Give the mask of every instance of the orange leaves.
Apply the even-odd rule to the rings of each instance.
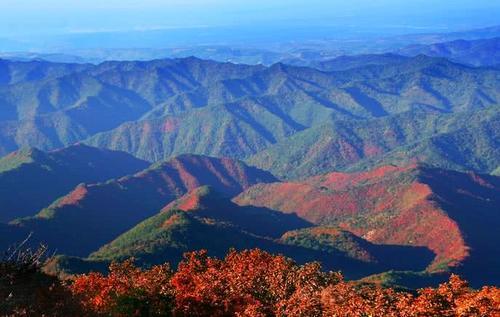
[[[156,266],[145,271],[135,267],[131,261],[112,265],[108,276],[96,273],[79,276],[70,288],[90,314],[118,316],[169,316],[242,316],[253,317],[276,316],[360,317],[365,316],[411,317],[442,316],[497,316],[500,312],[500,289],[493,287],[485,287],[480,290],[470,289],[465,281],[454,275],[445,283],[436,288],[425,288],[414,294],[373,285],[344,281],[339,273],[322,272],[318,262],[299,265],[282,256],[276,256],[257,249],[238,252],[232,251],[222,260],[208,256],[205,250],[185,254],[185,258],[173,275],[168,265]]]
[[[419,290],[419,294],[413,302],[411,307],[415,316],[459,316],[463,317],[470,316],[500,316],[500,289],[493,287],[485,287],[478,291],[469,288],[467,282],[463,281],[457,275],[452,275],[447,283],[443,283],[437,289],[429,288]]]
[[[86,311],[90,313],[117,316],[139,316],[146,311],[151,314],[155,315],[170,311],[171,293],[170,281],[171,275],[171,271],[168,264],[155,266],[148,270],[142,270],[134,266],[133,261],[129,260],[119,264],[114,263],[110,267],[110,272],[107,277],[99,273],[91,273],[77,277],[71,287],[73,294],[79,299]]]
[[[302,266],[298,266],[292,261],[282,256],[275,256],[260,250],[255,249],[241,252],[231,251],[223,261],[209,257],[205,251],[193,252],[185,255],[185,260],[180,265],[171,282],[175,294],[176,312],[183,315],[198,316],[212,315],[217,316],[273,316],[281,312],[285,314],[290,306],[295,306],[304,300],[307,307],[315,305],[307,303],[309,297],[315,301],[314,297],[306,296],[312,294],[338,278],[336,274],[321,272],[320,267],[317,263],[312,263]]]

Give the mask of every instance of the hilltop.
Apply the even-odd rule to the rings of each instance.
[[[85,256],[112,240],[141,221],[153,215],[166,205],[187,192],[202,185],[210,185],[223,194],[230,197],[236,195],[253,184],[276,181],[272,175],[264,171],[249,167],[241,162],[225,158],[215,158],[193,155],[183,155],[152,166],[135,174],[95,184],[80,184],[72,191],[53,202],[34,216],[16,220],[12,224],[33,232],[33,242],[43,242],[63,254]]]
[[[331,173],[313,177],[301,181],[255,185],[234,199],[238,204],[264,207],[288,213],[295,213],[300,217],[317,225],[337,226],[373,243],[426,247],[436,255],[428,265],[426,271],[433,272],[448,270],[460,272],[469,278],[472,282],[480,284],[487,280],[493,283],[498,283],[499,277],[495,269],[499,250],[495,242],[500,238],[495,228],[500,224],[499,205],[499,177],[464,173],[417,165],[411,165],[406,167],[386,166],[368,172],[352,173]]]

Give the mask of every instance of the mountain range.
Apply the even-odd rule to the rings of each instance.
[[[95,261],[107,261],[133,257],[147,263],[161,263],[167,260],[171,263],[178,263],[184,251],[195,249],[207,249],[212,255],[223,256],[229,248],[245,249],[258,247],[272,252],[285,254],[301,262],[319,260],[329,269],[341,269],[350,277],[359,277],[387,270],[389,267],[394,268],[394,258],[404,255],[408,259],[397,264],[398,269],[414,270],[423,269],[423,260],[416,260],[415,254],[424,259],[431,257],[431,252],[422,248],[387,246],[376,246],[346,231],[326,228],[325,232],[333,232],[319,249],[315,243],[313,248],[304,242],[310,234],[311,240],[322,235],[323,228],[318,228],[293,214],[286,214],[269,209],[250,206],[239,206],[227,199],[222,199],[211,188],[200,187],[168,205],[156,215],[146,220],[92,254],[89,259]],[[212,237],[207,242],[206,237]]]
[[[399,54],[411,56],[422,54],[430,56],[447,58],[456,62],[476,66],[496,66],[500,65],[500,36],[488,39],[466,40],[461,39],[448,42],[428,44],[427,45],[417,44],[408,46],[397,51]]]
[[[57,232],[65,239],[52,240],[51,244],[63,249],[66,255],[55,258],[47,269],[62,274],[73,274],[94,269],[103,270],[108,262],[134,257],[141,265],[147,266],[168,261],[176,266],[185,251],[205,248],[212,255],[222,257],[230,247],[237,249],[260,248],[270,252],[284,254],[301,263],[315,260],[321,262],[326,269],[341,270],[349,278],[379,279],[387,271],[401,285],[412,287],[442,280],[451,272],[462,274],[474,285],[498,284],[500,280],[497,270],[498,264],[497,228],[500,220],[498,216],[500,177],[459,172],[415,164],[402,167],[385,166],[367,172],[323,174],[299,181],[285,182],[270,179],[238,190],[242,192],[234,199],[211,186],[195,187],[176,198],[165,199],[147,214],[139,213],[142,220],[126,221],[123,213],[131,215],[133,210],[146,210],[151,206],[150,199],[135,203],[135,208],[121,208],[121,217],[109,207],[106,212],[115,216],[112,224],[92,210],[84,197],[81,201],[68,201],[66,210],[51,206],[57,217],[43,219],[71,229]],[[78,218],[78,224],[72,222],[67,213],[83,213],[106,224],[106,239],[99,239],[94,220]],[[35,227],[34,222],[43,220],[30,219],[15,222],[2,230],[11,230],[20,224],[21,228],[44,233],[43,226]],[[95,205],[115,207],[103,200],[118,197],[109,193],[105,196],[94,195]],[[69,232],[78,234],[80,239],[73,239]],[[144,187],[149,182],[141,178]],[[85,223],[84,228],[79,229],[80,223]],[[72,192],[64,201],[76,194]],[[149,197],[142,193],[136,197]],[[209,183],[204,180],[196,185]]]
[[[80,184],[66,194],[55,200],[33,216],[16,219],[10,224],[26,232],[33,232],[31,243],[42,242],[64,254],[82,256],[87,255],[144,219],[153,215],[166,205],[190,190],[203,185],[210,185],[225,195],[233,196],[253,184],[277,180],[271,174],[245,165],[240,162],[229,159],[219,159],[201,156],[184,155],[162,163],[156,164],[135,174],[99,183]]]
[[[367,120],[386,118],[406,112],[421,110],[446,115],[495,107],[498,101],[500,70],[488,68],[474,68],[453,63],[444,59],[419,56],[412,58],[394,57],[394,61],[380,64],[370,64],[340,71],[325,72],[312,68],[276,64],[270,67],[241,65],[200,60],[195,58],[141,62],[109,62],[93,66],[83,66],[68,74],[57,66],[45,67],[40,79],[10,75],[0,90],[2,111],[0,148],[4,154],[23,146],[31,146],[45,150],[69,145],[80,141],[93,146],[124,151],[151,162],[159,161],[184,153],[230,157],[244,159],[283,142],[289,143],[289,139],[300,132],[317,129],[324,125],[346,120],[360,126]],[[21,62],[4,62],[12,70]],[[486,168],[480,168],[478,172],[491,172]]]
[[[414,110],[391,116],[359,121],[351,121],[347,120],[331,122],[302,131],[248,158],[249,163],[272,172],[281,178],[297,178],[310,176],[335,170],[364,170],[386,164],[404,165],[416,161],[424,162],[447,169],[468,170],[491,172],[498,167],[500,154],[500,125],[498,107],[494,106],[483,110],[443,114],[437,111]]]
[[[347,278],[370,282],[393,282],[406,287],[430,285],[452,273],[460,273],[475,286],[489,284],[500,285],[498,249],[500,218],[500,71],[495,60],[498,38],[448,37],[449,42],[435,44],[431,35],[427,40],[392,53],[345,56],[329,59],[292,59],[268,65],[250,65],[206,60],[194,57],[140,61],[111,61],[95,64],[0,60],[0,163],[0,249],[23,241],[22,248],[43,244],[58,254],[45,267],[50,272],[65,275],[105,269],[108,263],[133,257],[143,267],[167,262],[177,265],[186,251],[206,249],[209,255],[223,257],[231,247],[239,250],[255,248],[286,255],[300,263],[319,261],[328,270],[342,270]]]

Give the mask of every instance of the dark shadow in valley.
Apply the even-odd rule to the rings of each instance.
[[[361,92],[359,88],[355,87],[349,87],[345,89],[358,104],[375,117],[380,117],[388,115],[388,114],[384,109],[382,105],[376,100],[372,98]]]

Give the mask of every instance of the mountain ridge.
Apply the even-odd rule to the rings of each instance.
[[[93,148],[82,144],[78,144],[66,148],[45,152],[32,148],[27,148],[11,153],[0,159],[0,202],[2,209],[0,216],[0,222],[7,222],[16,218],[32,216],[55,199],[67,193],[80,183],[96,182],[103,181],[136,172],[144,168],[150,164],[126,153],[102,149]]]
[[[333,72],[324,72],[312,68],[291,66],[280,63],[268,67],[220,63],[193,58],[144,62],[108,62],[60,76],[54,71],[53,78],[18,83],[0,89],[0,102],[3,106],[3,119],[0,123],[0,148],[4,153],[26,145],[36,145],[43,149],[59,147],[83,140],[91,145],[126,151],[149,161],[160,161],[179,154],[190,153],[232,157],[242,159],[261,151],[303,130],[318,126],[331,118],[357,120],[389,116],[417,108],[432,109],[443,112],[458,112],[479,109],[497,104],[500,71],[495,69],[472,68],[450,62],[445,59],[417,56],[380,65],[363,65],[357,68]],[[210,116],[213,120],[199,120],[204,116]],[[358,57],[370,61],[373,56]]]
[[[33,232],[33,244],[38,241],[49,245],[64,254],[82,256],[90,253],[144,219],[155,214],[159,209],[191,189],[204,185],[211,185],[225,195],[233,196],[255,183],[275,181],[276,179],[269,173],[245,165],[241,162],[225,158],[216,158],[192,155],[183,155],[165,162],[154,164],[150,167],[135,174],[97,184],[81,184],[68,194],[56,200],[33,217],[21,218],[11,223]]]
[[[468,174],[429,167],[419,164],[404,167],[390,166],[380,167],[372,171],[348,174],[336,172],[312,177],[301,181],[255,185],[235,198],[235,202],[241,205],[250,205],[269,208],[284,212],[295,212],[298,216],[318,225],[335,225],[375,243],[422,246],[426,246],[437,255],[427,269],[430,273],[448,269],[459,271],[469,277],[472,282],[480,284],[486,277],[482,274],[488,271],[491,279],[497,281],[499,277],[495,274],[492,264],[496,261],[494,255],[500,250],[490,241],[495,241],[499,238],[494,227],[500,222],[500,217],[497,213],[499,203],[498,198],[499,178],[489,175]]]

